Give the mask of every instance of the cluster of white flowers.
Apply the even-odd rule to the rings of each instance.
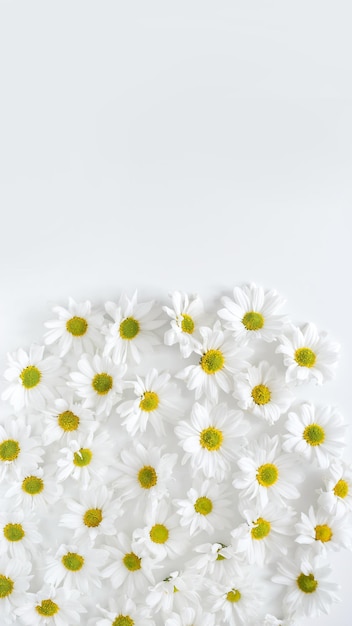
[[[94,310],[90,302],[77,303],[70,298],[67,307],[54,307],[55,319],[47,322],[42,344],[8,354],[7,385],[1,397],[12,405],[13,414],[0,419],[0,623],[36,626],[222,626],[286,626],[327,611],[337,598],[337,585],[330,580],[329,550],[352,546],[352,468],[342,460],[346,428],[336,407],[314,404],[303,396],[310,382],[321,384],[333,377],[340,347],[310,323],[297,327],[280,310],[285,301],[275,292],[252,284],[234,288],[232,296],[222,297],[220,310],[205,311],[201,298],[178,292],[171,293],[169,305],[137,301],[137,293]]]

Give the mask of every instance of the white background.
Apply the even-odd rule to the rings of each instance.
[[[350,296],[352,168],[352,67],[351,10],[349,2],[303,1],[290,2],[160,1],[0,1],[0,159],[1,201],[0,260],[1,290],[0,307],[1,371],[5,364],[5,352],[39,339],[53,303],[65,303],[68,295],[100,301],[117,298],[123,289],[131,294],[136,286],[142,294],[163,297],[175,287],[213,299],[248,280],[277,289],[288,298],[287,309],[295,321],[313,321],[340,341],[343,347],[338,379],[322,390],[325,400],[339,405],[350,422],[352,328]],[[336,578],[342,586],[343,603],[312,624],[350,626],[350,553],[332,557]]]

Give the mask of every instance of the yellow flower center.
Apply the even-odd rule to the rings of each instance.
[[[220,550],[227,547],[226,545],[221,543],[220,546],[220,547],[217,552],[218,552],[217,559],[215,560],[222,561],[220,560],[224,560],[227,558],[225,557],[221,554],[220,555]]]
[[[226,598],[229,602],[234,603],[238,602],[241,598],[241,594],[239,590],[235,589],[232,589],[227,593]]]
[[[70,411],[64,411],[57,416],[58,424],[61,429],[67,432],[69,432],[77,430],[80,422],[80,418]]]
[[[138,475],[138,480],[142,488],[147,489],[151,488],[157,484],[157,476],[156,472],[154,468],[150,466],[145,466],[139,470]]]
[[[311,349],[306,347],[301,347],[303,348],[299,348],[295,351],[294,358],[297,364],[302,367],[306,367],[310,368],[314,366],[316,361],[316,355]]]
[[[143,560],[134,553],[132,552],[127,554],[123,557],[123,563],[128,570],[132,572],[141,569],[141,560]]]
[[[325,431],[320,425],[316,424],[311,424],[306,426],[303,433],[303,438],[309,445],[314,446],[320,445],[324,442],[325,438]]]
[[[212,451],[218,450],[221,446],[223,442],[223,432],[211,426],[203,430],[200,434],[200,439],[199,437],[200,444],[202,448],[206,448],[207,450]]]
[[[299,589],[305,593],[311,593],[315,592],[317,587],[318,587],[318,581],[316,581],[313,574],[306,575],[302,573],[301,572],[296,581],[299,588]]]
[[[86,320],[84,318],[80,317],[74,316],[66,322],[66,328],[69,333],[76,337],[79,337],[83,336],[86,332],[88,328],[88,324]]]
[[[349,491],[349,487],[348,483],[344,479],[340,479],[336,484],[334,488],[334,494],[340,498],[344,498],[348,495]]]
[[[264,318],[261,313],[260,313],[252,311],[246,313],[242,319],[242,323],[248,331],[255,331],[259,330],[263,327],[264,323]]]
[[[3,528],[3,533],[5,537],[8,541],[15,542],[22,540],[25,535],[25,532],[21,524],[16,524],[9,523]]]
[[[11,579],[1,574],[0,575],[0,598],[4,598],[11,594],[13,590],[14,586],[14,581]]]
[[[95,391],[98,395],[105,395],[112,389],[113,383],[113,378],[109,374],[105,373],[96,374],[92,381],[92,386]]]
[[[183,332],[188,333],[186,334],[191,334],[194,332],[195,326],[193,319],[188,315],[186,314],[182,314],[181,328]]]
[[[257,480],[260,485],[265,487],[269,487],[276,483],[278,479],[279,474],[278,469],[274,464],[268,463],[260,466],[257,470],[256,476]]]
[[[120,337],[125,340],[130,340],[134,339],[140,330],[140,325],[138,321],[132,317],[128,317],[121,322],[119,329]]]
[[[24,492],[30,495],[36,495],[42,492],[44,488],[44,484],[43,480],[39,477],[35,476],[28,476],[23,480],[22,484],[22,488]]]
[[[62,562],[65,568],[71,571],[75,572],[81,570],[84,564],[84,558],[80,555],[76,553],[68,552],[67,554],[62,557]]]
[[[141,400],[139,406],[142,411],[149,412],[153,411],[157,409],[159,405],[159,398],[157,394],[155,392],[151,391],[146,391],[143,395]]]
[[[42,375],[40,371],[37,367],[30,365],[25,368],[21,371],[20,376],[22,384],[26,389],[30,389],[38,385],[41,379]]]
[[[116,617],[112,623],[112,626],[134,626],[135,623],[133,619],[129,616],[123,615],[121,614]]]
[[[83,521],[86,526],[89,527],[97,527],[101,523],[103,518],[102,511],[102,510],[97,508],[93,508],[86,511],[83,517]]]
[[[202,515],[206,515],[210,514],[213,508],[213,506],[212,502],[208,497],[204,496],[203,497],[199,497],[196,501],[194,505],[194,508],[196,512]]]
[[[264,405],[270,402],[271,398],[271,394],[270,389],[266,386],[262,384],[259,384],[252,389],[251,395],[253,399],[254,402],[258,405]]]
[[[151,529],[149,534],[151,539],[154,543],[163,544],[167,541],[169,536],[169,532],[168,530],[164,525],[160,524],[155,524]]]
[[[19,442],[11,439],[3,441],[0,445],[0,457],[1,461],[12,461],[16,459],[20,453],[20,449]]]
[[[50,617],[55,615],[59,611],[59,607],[56,603],[49,599],[47,599],[42,601],[40,605],[38,605],[35,607],[38,614],[45,617]]]
[[[269,521],[263,519],[263,518],[259,517],[256,521],[254,526],[251,530],[251,535],[253,539],[257,540],[261,540],[268,536],[271,530],[271,525]]]
[[[220,350],[210,349],[201,357],[200,362],[201,367],[206,374],[212,375],[219,371],[223,368],[225,363],[225,359],[223,354]]]
[[[79,467],[83,467],[89,465],[92,459],[93,455],[91,451],[92,450],[81,448],[79,451],[74,453],[73,463],[77,466]]]
[[[333,535],[331,528],[328,525],[325,524],[321,525],[317,525],[315,528],[315,539],[320,541],[324,543],[330,541]]]

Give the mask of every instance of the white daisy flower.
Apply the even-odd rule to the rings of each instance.
[[[109,578],[112,588],[120,590],[119,594],[135,597],[135,594],[146,594],[148,582],[154,584],[155,580],[153,573],[157,562],[147,555],[141,553],[140,547],[123,532],[119,532],[116,538],[113,546],[108,546],[107,548],[113,561],[105,567],[102,573],[105,578]]]
[[[164,334],[164,343],[169,346],[179,343],[181,353],[184,358],[188,358],[200,341],[199,328],[205,325],[204,307],[201,298],[197,295],[190,298],[185,292],[174,291],[170,296],[172,299],[172,308],[165,306],[161,307],[171,319],[170,326],[172,327]]]
[[[21,349],[16,352],[8,354],[9,368],[5,370],[5,379],[11,383],[5,390],[2,395],[2,399],[10,402],[16,411],[20,410],[25,407],[32,407],[38,410],[44,408],[48,401],[54,400],[54,390],[64,383],[60,378],[61,372],[61,360],[53,356],[48,356],[44,358],[44,346],[33,344],[30,348],[28,353]]]
[[[246,626],[254,621],[258,617],[258,613],[262,599],[260,592],[258,590],[258,585],[254,584],[253,578],[249,576],[249,572],[248,568],[242,567],[241,571],[234,575],[224,584],[218,584],[212,581],[208,581],[208,605],[209,611],[215,614],[217,619],[223,620],[223,623],[229,626],[236,626],[241,625]]]
[[[278,372],[275,367],[270,366],[265,360],[257,366],[250,366],[247,371],[236,375],[234,396],[238,401],[239,407],[265,420],[271,425],[277,421],[283,413],[287,411],[293,400],[292,393],[285,383],[284,379]]]
[[[214,543],[207,543],[195,546],[193,551],[200,554],[188,563],[188,566],[194,569],[200,574],[203,579],[211,578],[219,582],[223,582],[238,572],[238,559],[231,547],[221,543],[216,542]]]
[[[23,603],[24,594],[28,590],[30,583],[31,563],[26,560],[21,560],[13,558],[9,559],[1,554],[0,561],[0,611],[2,623],[9,624],[13,624],[13,614],[15,609]]]
[[[44,468],[36,468],[32,473],[22,475],[19,480],[14,481],[6,492],[4,497],[12,498],[13,507],[18,508],[42,510],[46,510],[48,506],[54,504],[62,496],[63,490],[62,486],[58,484],[54,477],[54,472],[52,467],[48,465]]]
[[[158,504],[149,514],[145,516],[145,521],[147,525],[143,528],[136,529],[133,534],[133,539],[143,551],[145,549],[150,553],[159,561],[169,558],[174,558],[184,553],[188,547],[188,537],[185,533],[179,526],[179,517],[175,514],[170,515],[168,504],[165,500],[161,500]]]
[[[250,500],[255,498],[261,506],[265,506],[270,500],[279,501],[286,505],[286,500],[299,498],[300,494],[294,483],[302,482],[303,476],[294,458],[287,454],[281,454],[280,440],[278,435],[271,438],[264,433],[260,439],[249,444],[246,449],[247,455],[237,462],[241,472],[236,475],[232,483],[235,488],[241,490],[241,496]]]
[[[65,458],[58,458],[57,465],[59,469],[57,476],[59,482],[66,480],[69,476],[78,481],[83,489],[87,489],[92,479],[96,480],[97,483],[103,483],[109,470],[114,464],[114,459],[111,439],[108,432],[104,431],[97,435],[93,433],[87,436],[82,435],[70,441],[68,447],[63,448],[59,451]]]
[[[328,613],[332,603],[339,600],[337,595],[338,585],[329,581],[329,575],[331,572],[330,565],[322,564],[320,558],[316,556],[301,554],[295,560],[291,562],[286,559],[278,562],[278,568],[279,574],[274,576],[272,580],[276,583],[286,586],[287,590],[284,598],[283,603],[287,611],[296,616],[301,617],[305,616],[313,618],[318,616],[322,613]]]
[[[318,384],[322,384],[324,381],[333,379],[338,360],[339,346],[336,342],[331,341],[325,332],[318,333],[316,326],[312,322],[301,327],[293,327],[291,332],[280,338],[280,344],[275,351],[284,355],[284,364],[287,368],[286,375],[286,381],[291,382],[301,383],[313,380]]]
[[[103,344],[103,338],[100,332],[104,322],[104,318],[101,312],[92,310],[90,301],[78,303],[69,297],[67,309],[61,306],[55,306],[52,310],[57,315],[57,319],[45,322],[45,327],[49,329],[44,336],[45,345],[56,345],[58,350],[59,356],[63,357],[72,350],[76,356],[86,352],[92,354]]]
[[[6,429],[0,424],[0,481],[7,480],[13,476],[19,476],[21,472],[34,470],[41,461],[44,451],[40,446],[41,441],[39,437],[31,437],[31,426],[26,424],[24,418],[20,417],[12,417],[7,420],[7,425]]]
[[[301,544],[308,545],[325,555],[327,549],[331,549],[338,550],[342,547],[352,549],[352,516],[348,515],[342,518],[338,519],[328,513],[323,509],[319,509],[315,512],[313,506],[309,507],[308,515],[301,513],[301,521],[296,524],[296,530],[298,534],[296,541]]]
[[[98,535],[115,535],[117,531],[116,528],[116,520],[124,513],[119,500],[113,500],[113,491],[108,489],[105,485],[96,485],[92,484],[90,490],[80,492],[80,501],[69,499],[66,500],[67,507],[71,512],[62,515],[58,525],[74,530],[73,538],[75,542],[88,537],[93,543]]]
[[[157,318],[160,312],[159,308],[154,306],[154,301],[137,304],[137,290],[130,300],[126,295],[122,295],[118,306],[112,302],[106,302],[105,307],[107,312],[115,322],[109,325],[106,334],[106,342],[104,351],[104,355],[110,355],[114,362],[119,364],[131,360],[139,364],[142,355],[150,351],[152,347],[160,343],[160,338],[153,332],[165,323],[165,321]]]
[[[22,599],[21,606],[15,612],[27,626],[58,626],[74,626],[80,624],[80,614],[88,612],[79,600],[81,594],[76,590],[69,590],[65,588],[56,588],[46,585],[37,593],[28,593],[24,604]]]
[[[102,413],[109,414],[113,405],[120,400],[121,394],[124,386],[122,379],[126,370],[126,364],[115,365],[109,357],[102,357],[97,354],[92,357],[84,353],[78,362],[78,372],[74,372],[70,374],[72,382],[68,383],[75,391],[77,395],[83,399],[83,407],[93,409],[97,415],[101,415]]]
[[[42,435],[44,444],[49,445],[55,441],[65,440],[69,442],[72,438],[76,438],[78,433],[87,434],[94,431],[98,426],[94,419],[94,415],[91,410],[83,407],[82,404],[71,401],[73,400],[59,398],[43,412],[45,428]]]
[[[251,282],[251,285],[244,285],[241,287],[235,287],[233,291],[233,299],[225,296],[221,300],[224,308],[218,311],[219,317],[225,321],[224,326],[233,333],[236,339],[245,342],[253,338],[261,339],[268,342],[272,342],[281,334],[286,323],[286,316],[278,315],[277,312],[283,305],[286,301],[273,290],[265,290]]]
[[[281,618],[283,619],[277,618],[270,614],[266,614],[266,615],[263,622],[262,621],[262,626],[293,626],[294,622],[292,619],[288,618]]]
[[[106,617],[93,622],[98,626],[155,626],[155,622],[150,617],[149,610],[144,606],[137,606],[134,601],[126,597],[122,598],[109,598],[109,611],[98,605],[96,606]]]
[[[187,499],[176,499],[175,504],[178,508],[177,512],[180,516],[180,525],[183,527],[189,527],[190,536],[196,535],[203,530],[209,534],[214,532],[216,528],[228,528],[230,525],[231,512],[230,508],[231,502],[231,495],[225,486],[217,483],[206,480],[198,485],[193,487],[187,491]]]
[[[329,407],[315,407],[311,404],[305,403],[300,406],[296,412],[290,412],[285,424],[289,434],[284,435],[283,449],[288,452],[294,452],[302,455],[310,462],[315,461],[320,468],[327,468],[334,457],[341,457],[345,444],[345,437],[346,427],[340,414],[335,408]]]
[[[214,621],[215,617],[209,613],[205,613],[200,607],[195,608],[187,607],[182,609],[181,609],[179,613],[174,613],[165,621],[165,626],[214,626],[215,622]]]
[[[340,517],[346,513],[352,511],[352,466],[340,461],[334,461],[330,466],[327,473],[323,479],[324,481],[325,490],[322,489],[318,490],[319,495],[318,504],[332,515]]]
[[[166,578],[152,587],[149,587],[149,591],[146,597],[146,605],[151,608],[154,614],[160,613],[164,618],[168,617],[173,610],[181,610],[185,608],[190,604],[196,607],[199,605],[199,595],[197,589],[201,582],[199,577],[192,572],[182,572],[174,571]]]
[[[197,401],[204,393],[207,398],[217,404],[219,388],[228,393],[232,390],[233,382],[233,373],[237,372],[250,364],[246,360],[253,352],[248,348],[239,348],[235,343],[228,333],[222,331],[220,323],[216,322],[213,329],[206,327],[200,328],[200,333],[203,341],[195,348],[195,352],[201,356],[198,364],[188,366],[175,376],[185,381],[189,390],[195,389],[195,397]]]
[[[101,589],[102,584],[101,579],[101,569],[106,563],[108,556],[107,550],[94,548],[82,544],[82,546],[62,544],[54,556],[48,556],[44,576],[46,583],[58,588],[62,583],[64,588],[77,589],[82,593],[89,594],[92,585]]]
[[[164,421],[173,422],[180,414],[180,400],[176,385],[170,383],[171,375],[166,372],[161,374],[154,368],[147,375],[144,381],[138,375],[136,382],[133,383],[134,387],[134,392],[137,397],[135,400],[124,402],[117,407],[117,411],[123,419],[122,423],[131,435],[135,436],[137,432],[146,432],[147,426],[150,423],[154,430],[156,435],[165,435]]]
[[[249,431],[249,426],[243,419],[242,411],[229,410],[225,402],[213,407],[207,401],[204,406],[196,402],[193,406],[189,422],[181,421],[175,429],[176,435],[181,439],[180,444],[186,453],[183,458],[182,465],[190,459],[194,474],[202,470],[206,478],[214,477],[219,483],[224,479],[245,440],[244,435]]]
[[[36,518],[29,512],[22,509],[10,510],[3,510],[7,503],[3,501],[3,509],[0,513],[0,554],[8,553],[10,557],[24,561],[28,558],[28,554],[34,554],[38,552],[38,546],[42,541],[42,536],[38,531],[38,526]]]

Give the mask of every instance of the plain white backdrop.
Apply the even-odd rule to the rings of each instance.
[[[117,298],[122,290],[165,298],[170,290],[196,291],[211,300],[240,283],[251,281],[280,290],[288,299],[287,309],[296,321],[313,321],[343,344],[338,378],[323,389],[325,401],[339,405],[351,425],[350,401],[352,336],[350,270],[351,266],[352,136],[352,43],[350,32],[352,12],[349,1],[277,2],[142,1],[0,1],[0,170],[1,192],[0,268],[1,282],[0,312],[1,368],[3,372],[6,352],[39,339],[53,303],[64,304],[69,296],[97,301]],[[332,557],[336,578],[342,587],[343,604],[334,606],[330,615],[305,624],[351,626],[350,586],[351,554],[345,553]]]

